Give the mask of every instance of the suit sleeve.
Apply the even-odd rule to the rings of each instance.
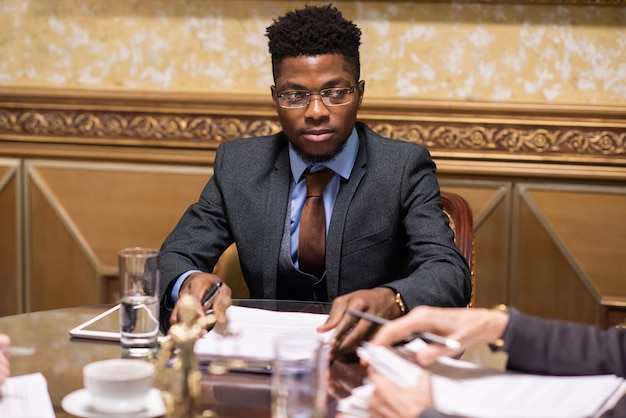
[[[545,375],[590,375],[613,374],[623,378],[626,377],[626,331],[614,328],[603,330],[593,326],[556,320],[547,320],[527,315],[512,308],[509,324],[504,336],[506,343],[504,348],[509,354],[507,369],[527,373]],[[612,410],[606,412],[602,418],[626,417],[626,397],[622,397]]]
[[[587,375],[614,374],[621,377],[626,377],[626,334],[624,330],[614,328],[603,330],[593,326],[556,320],[547,320],[524,314],[516,310],[511,310],[511,319],[507,330],[505,350],[509,353],[507,368],[511,370],[544,375]]]
[[[211,272],[220,256],[232,241],[231,235],[227,220],[218,177],[223,158],[223,150],[221,145],[218,149],[214,167],[214,174],[205,186],[197,202],[192,204],[185,212],[174,229],[164,241],[160,249],[161,291],[162,306],[173,284],[180,275],[190,270],[199,270],[205,272]]]
[[[449,307],[459,307],[468,305],[471,295],[471,278],[468,264],[455,245],[453,232],[449,226],[449,219],[443,211],[438,181],[435,175],[436,167],[426,148],[418,147],[417,151],[411,152],[403,168],[401,191],[402,217],[407,240],[406,247],[408,254],[408,277],[398,283],[390,283],[390,286],[400,292],[409,309],[422,304]]]

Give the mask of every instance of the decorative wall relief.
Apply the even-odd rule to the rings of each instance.
[[[495,159],[516,161],[529,160],[558,161],[563,158],[573,161],[618,164],[626,164],[626,108],[566,107],[507,108],[449,105],[445,108],[422,102],[397,105],[372,100],[361,108],[360,118],[383,136],[423,144],[431,151],[461,154],[464,159]],[[232,109],[232,103],[206,99],[207,112],[196,112],[204,106],[197,96],[160,95],[146,100],[134,99],[126,96],[122,99],[109,94],[105,97],[75,97],[72,93],[48,95],[44,89],[40,95],[25,99],[21,94],[0,95],[0,142],[33,142],[95,144],[123,146],[133,145],[214,150],[221,142],[243,137],[270,135],[281,130],[273,108],[261,100],[246,102],[243,96],[236,109]],[[186,113],[186,108],[195,110]]]

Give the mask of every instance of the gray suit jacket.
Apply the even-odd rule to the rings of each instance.
[[[434,164],[427,150],[422,146],[379,136],[362,123],[356,123],[360,143],[355,165],[348,181],[342,179],[330,223],[327,241],[326,274],[329,300],[355,290],[387,285],[400,291],[408,308],[421,304],[445,306],[465,306],[470,301],[471,281],[467,263],[455,245],[447,217],[442,211]],[[190,206],[162,246],[160,258],[163,295],[167,294],[176,278],[187,270],[194,269],[211,272],[221,253],[232,243],[236,242],[243,273],[252,298],[275,298],[280,247],[290,198],[291,174],[288,153],[288,140],[282,132],[272,136],[235,140],[223,143],[218,148],[214,165],[214,174],[203,190],[198,202]]]

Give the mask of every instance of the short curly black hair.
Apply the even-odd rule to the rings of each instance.
[[[273,77],[275,81],[280,74],[281,64],[284,58],[288,57],[311,56],[337,53],[343,56],[357,82],[360,77],[360,65],[359,50],[361,31],[357,25],[345,19],[337,8],[329,4],[324,6],[309,6],[289,12],[275,20],[273,24],[266,28],[266,35],[269,39],[268,45],[271,56]]]

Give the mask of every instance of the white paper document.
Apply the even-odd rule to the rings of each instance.
[[[218,323],[216,327],[196,342],[194,351],[200,361],[210,360],[222,357],[261,360],[268,361],[274,358],[274,342],[281,336],[289,334],[294,335],[319,335],[322,340],[327,339],[329,334],[320,334],[316,332],[316,328],[325,322],[329,315],[298,312],[280,312],[268,310],[236,306],[230,306],[227,310],[227,321],[223,323]]]
[[[489,369],[470,363],[442,357],[430,370],[433,390],[433,399],[436,409],[444,413],[466,417],[495,418],[527,418],[531,417],[552,418],[581,418],[596,417],[600,415],[626,393],[626,381],[613,375],[563,377],[530,375]],[[413,387],[423,371],[418,365],[401,357],[393,351],[384,347],[367,344],[360,348],[357,354],[365,359],[382,374],[403,387]],[[340,401],[338,409],[350,416],[361,417],[368,417],[367,402],[372,390],[368,384],[354,391],[350,397]]]
[[[24,375],[8,378],[0,388],[0,417],[21,418],[54,418],[55,415],[49,395],[46,378],[40,373]]]

